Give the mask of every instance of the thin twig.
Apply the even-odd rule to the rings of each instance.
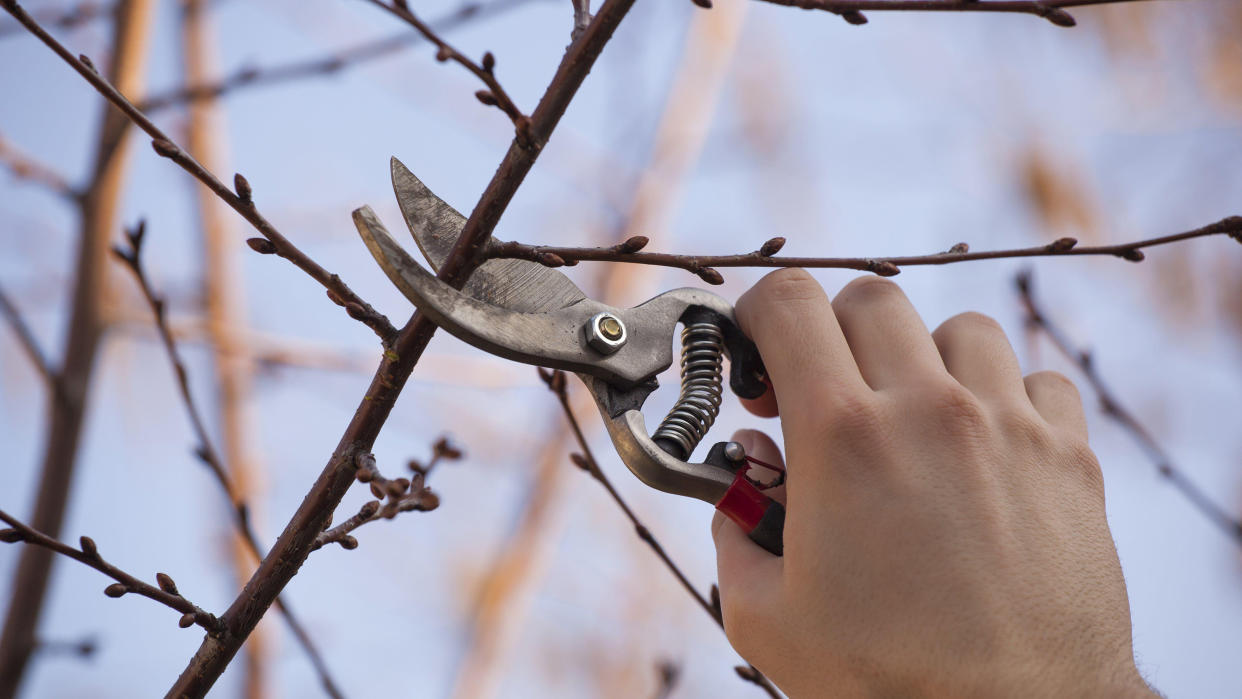
[[[178,145],[99,73],[85,56],[76,57],[54,38],[14,0],[2,0],[4,9],[81,75],[132,122],[153,138],[152,144],[157,154],[174,162],[205,185],[249,222],[264,238],[250,240],[251,247],[261,253],[278,255],[290,261],[326,288],[331,299],[346,309],[350,316],[370,327],[388,346],[396,335],[396,330],[389,320],[356,294],[340,277],[327,271],[298,248],[260,214],[253,200],[250,184],[238,173],[233,181],[238,192],[231,190]]]
[[[1144,1],[1140,0],[763,0],[770,3],[810,10],[819,10],[837,14],[851,24],[860,25],[869,22],[863,11],[909,11],[1018,13],[1039,16],[1061,27],[1074,27],[1077,21],[1062,8]],[[710,7],[711,0],[700,0]]]
[[[550,390],[556,395],[581,451],[570,455],[574,464],[588,473],[603,486],[634,527],[637,534],[652,550],[696,602],[714,621],[723,630],[723,619],[718,605],[708,601],[689,580],[646,526],[639,519],[601,469],[573,412],[568,398],[566,375],[561,371],[550,371],[540,368],[538,373]],[[740,677],[761,687],[771,696],[779,699],[780,695],[765,676],[751,665],[734,668]]]
[[[411,460],[407,466],[412,473],[412,478],[387,479],[380,475],[375,465],[374,455],[368,454],[359,455],[359,466],[356,477],[361,482],[369,484],[372,494],[381,500],[367,501],[357,513],[338,525],[325,530],[315,540],[312,550],[316,550],[328,544],[336,543],[348,550],[356,549],[359,542],[350,534],[362,525],[382,519],[393,519],[400,513],[413,511],[430,512],[439,506],[439,497],[425,485],[427,479],[439,463],[446,460],[460,460],[463,455],[460,449],[450,444],[446,438],[441,438],[433,445],[432,456],[425,465]],[[381,502],[386,497],[388,502]]]
[[[1090,351],[1077,349],[1065,332],[1049,319],[1034,297],[1032,275],[1029,270],[1018,273],[1015,282],[1021,301],[1026,311],[1028,325],[1042,331],[1065,356],[1077,366],[1097,394],[1102,412],[1109,418],[1118,423],[1133,439],[1155,467],[1159,475],[1170,481],[1202,515],[1211,521],[1236,543],[1242,546],[1242,522],[1232,517],[1218,505],[1179,468],[1149,430],[1126,408],[1122,405],[1104,381]]]
[[[49,166],[36,160],[13,146],[0,134],[0,164],[9,169],[16,178],[40,185],[49,191],[73,203],[79,203],[82,194],[69,182],[67,178]]]
[[[527,148],[534,145],[530,118],[523,114],[497,80],[494,71],[496,60],[490,52],[485,53],[480,64],[470,59],[440,37],[436,29],[413,14],[405,0],[393,0],[389,3],[382,0],[366,0],[413,26],[423,37],[437,47],[436,59],[441,62],[452,61],[464,67],[482,81],[489,88],[475,93],[476,98],[486,106],[495,106],[505,113],[514,124],[518,143]]]
[[[76,560],[114,579],[116,583],[105,588],[105,594],[110,597],[119,597],[128,593],[134,593],[151,599],[182,613],[181,626],[199,625],[210,634],[217,634],[223,629],[222,623],[216,616],[205,611],[182,596],[170,577],[162,573],[157,574],[158,587],[149,584],[107,562],[99,555],[94,541],[88,537],[81,537],[81,549],[75,549],[34,529],[0,509],[0,518],[12,528],[0,531],[0,541],[7,543],[24,543],[44,548]]]
[[[396,35],[359,43],[324,56],[265,67],[242,67],[220,81],[186,86],[148,97],[137,105],[140,110],[149,114],[168,107],[203,99],[217,98],[239,91],[293,82],[300,79],[335,75],[346,69],[391,55],[426,41],[422,35],[404,31]],[[526,4],[532,0],[493,0],[485,3],[469,2],[440,18],[429,22],[428,26],[438,33],[447,32],[474,21],[496,16]]]
[[[0,312],[9,324],[23,349],[34,366],[47,383],[49,388],[58,394],[62,392],[61,380],[57,370],[40,347],[31,329],[18,309],[5,292],[3,288],[0,288]]]
[[[72,29],[95,19],[114,16],[116,12],[116,5],[112,3],[101,3],[88,0],[72,6],[67,9],[59,8],[40,8],[31,13],[41,24],[62,29]],[[0,39],[24,32],[23,26],[16,23],[6,23],[0,27]]]
[[[488,258],[515,258],[533,261],[552,267],[577,264],[582,261],[622,262],[684,269],[712,284],[724,283],[717,267],[754,267],[777,268],[784,267],[852,269],[871,272],[881,276],[895,276],[905,266],[941,265],[980,260],[1029,257],[1092,256],[1113,256],[1137,263],[1145,259],[1142,249],[1202,237],[1226,235],[1242,242],[1242,216],[1231,216],[1209,225],[1181,233],[1120,244],[1079,247],[1075,238],[1061,238],[1048,244],[1026,248],[972,252],[966,243],[958,243],[946,252],[925,255],[863,258],[797,257],[776,256],[785,243],[785,238],[771,238],[756,251],[732,255],[688,255],[640,252],[647,243],[646,236],[635,236],[612,247],[564,247],[531,245],[517,242],[493,240],[486,252]]]
[[[589,25],[591,20],[590,5],[590,0],[571,0],[573,8],[573,27],[571,31],[571,41],[576,40]]]
[[[167,321],[166,302],[154,290],[143,266],[142,249],[145,233],[145,223],[141,222],[134,228],[125,232],[128,248],[116,247],[113,252],[135,276],[142,293],[153,313],[156,328],[177,380],[180,396],[198,443],[194,454],[210,471],[230,502],[234,524],[244,543],[256,561],[261,561],[264,555],[250,521],[249,508],[235,487],[222,459],[210,440],[204,420],[192,393],[187,370]],[[341,699],[344,695],[333,678],[325,660],[298,617],[293,612],[283,598],[278,597],[274,604],[283,615],[292,632],[313,665],[327,694],[336,699]]]

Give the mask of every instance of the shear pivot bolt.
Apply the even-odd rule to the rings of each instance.
[[[741,463],[746,459],[745,449],[740,443],[731,441],[725,444],[723,451],[725,458],[731,462],[736,463]]]
[[[588,323],[587,330],[587,342],[594,349],[603,354],[613,354],[625,344],[627,337],[626,329],[619,317],[607,312],[602,312],[592,317]]]

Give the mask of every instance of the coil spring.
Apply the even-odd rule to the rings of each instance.
[[[671,441],[684,450],[681,458],[688,458],[713,424],[718,414],[722,399],[723,334],[718,326],[709,322],[695,322],[687,325],[682,332],[681,392],[678,400],[655,432],[654,439]]]

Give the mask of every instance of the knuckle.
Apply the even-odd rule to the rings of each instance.
[[[1082,477],[1087,489],[1102,500],[1104,496],[1104,478],[1098,457],[1085,441],[1074,439],[1065,448],[1065,463]]]
[[[989,419],[984,405],[973,393],[955,381],[941,381],[926,389],[925,404],[935,420],[951,433],[973,435],[985,433],[989,426]]]
[[[834,304],[872,303],[903,296],[903,292],[897,284],[885,278],[869,275],[856,278],[844,286],[834,300]]]
[[[816,280],[805,270],[800,268],[785,268],[766,275],[756,286],[764,298],[777,302],[801,301],[816,298],[823,294],[822,288]]]
[[[1026,380],[1028,386],[1036,390],[1045,390],[1051,392],[1060,392],[1072,397],[1076,400],[1081,401],[1081,396],[1075,383],[1063,374],[1055,371],[1046,370],[1030,374]]]
[[[881,404],[874,396],[853,392],[838,392],[824,398],[825,410],[821,419],[832,436],[839,439],[862,438],[871,437],[883,431],[883,426],[886,422],[886,412]]]
[[[981,313],[970,311],[953,316],[940,325],[934,333],[938,337],[979,334],[1004,334],[1003,329],[999,323],[991,317]]]
[[[740,298],[735,306],[735,312],[744,332],[753,337],[752,330],[766,325],[762,319],[775,317],[790,323],[797,316],[807,313],[807,306],[824,297],[823,289],[809,273],[799,268],[784,268],[768,274]]]

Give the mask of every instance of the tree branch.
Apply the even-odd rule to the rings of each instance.
[[[809,10],[820,10],[839,15],[850,24],[860,25],[869,22],[863,11],[915,11],[1015,13],[1037,15],[1061,27],[1075,27],[1076,21],[1064,8],[1132,2],[1139,2],[1145,0],[762,0],[775,4]],[[711,0],[702,0],[709,8]]]
[[[17,308],[1,287],[0,290],[0,314],[7,320],[23,349],[32,363],[54,393],[61,394],[63,390],[59,373],[41,349],[32,331]]]
[[[413,26],[423,37],[437,47],[436,59],[441,62],[452,61],[464,67],[482,81],[489,88],[475,93],[476,98],[484,105],[497,107],[507,115],[515,126],[518,142],[526,147],[531,147],[533,135],[530,129],[530,118],[521,112],[494,76],[495,58],[490,52],[485,53],[480,64],[474,62],[440,37],[435,28],[421,20],[410,11],[407,0],[394,0],[390,3],[383,0],[366,0]]]
[[[382,519],[393,519],[400,513],[412,511],[429,512],[439,507],[439,497],[425,485],[426,480],[438,464],[445,460],[459,460],[463,455],[461,450],[449,444],[446,438],[440,438],[433,446],[432,456],[426,465],[412,460],[408,466],[413,475],[409,478],[385,479],[375,466],[374,456],[370,454],[359,454],[359,467],[355,476],[359,482],[368,483],[372,493],[378,500],[367,501],[359,511],[344,522],[321,533],[315,540],[312,551],[331,543],[336,543],[348,550],[357,549],[358,543],[351,533],[362,525]],[[380,503],[386,497],[388,502]]]
[[[181,356],[167,321],[166,302],[154,291],[143,265],[141,253],[145,234],[145,222],[140,222],[134,229],[125,231],[128,248],[115,247],[113,252],[135,276],[141,291],[153,313],[156,329],[174,372],[181,398],[198,443],[194,454],[207,467],[230,502],[235,528],[255,561],[261,561],[264,555],[250,521],[249,508],[232,482],[222,459],[210,440],[204,419],[193,396],[186,366]],[[333,678],[322,655],[299,619],[279,596],[274,603],[284,617],[291,631],[311,661],[327,694],[337,699],[341,699],[343,695]]]
[[[369,452],[402,389],[437,327],[423,315],[415,312],[384,356],[368,389],[330,459],[254,575],[224,615],[226,631],[221,637],[207,637],[169,692],[175,696],[202,696],[210,689],[274,599],[297,572],[354,479],[357,455]],[[606,43],[635,0],[606,0],[585,33],[568,49],[531,118],[532,144],[513,142],[466,223],[453,250],[439,271],[439,278],[460,289],[480,261],[479,254],[509,202],[531,168]]]
[[[216,82],[193,84],[148,97],[137,105],[140,110],[149,114],[172,106],[204,99],[218,98],[239,91],[293,82],[301,79],[334,75],[348,68],[388,56],[426,41],[422,35],[403,31],[397,35],[359,43],[324,56],[265,67],[245,67]],[[485,3],[469,2],[427,25],[438,33],[447,32],[472,22],[498,15],[526,4],[532,0],[494,0]]]
[[[0,134],[0,164],[9,169],[16,178],[40,185],[48,191],[76,204],[81,201],[81,193],[63,175],[46,165],[17,150]]]
[[[350,316],[372,328],[387,347],[395,336],[396,330],[389,320],[361,298],[335,274],[330,273],[299,249],[260,214],[253,201],[250,184],[239,173],[234,180],[236,192],[228,188],[179,146],[107,80],[96,71],[92,63],[85,56],[75,57],[40,25],[14,0],[3,0],[3,6],[12,16],[81,75],[132,122],[153,138],[152,144],[157,154],[173,161],[205,185],[250,223],[264,238],[248,240],[253,249],[264,254],[276,254],[290,261],[326,288],[330,299],[344,307]]]
[[[116,14],[116,5],[112,3],[101,3],[88,0],[70,7],[66,10],[61,8],[41,8],[31,13],[37,21],[46,26],[51,26],[63,29],[71,29],[82,25],[97,18],[112,17]],[[0,38],[16,35],[24,31],[23,27],[16,23],[6,23],[0,27]]]
[[[157,574],[158,587],[149,584],[105,561],[99,554],[93,540],[86,536],[81,537],[81,549],[75,549],[38,531],[0,510],[0,519],[10,525],[11,529],[0,530],[0,541],[7,543],[24,543],[44,548],[76,560],[114,579],[116,583],[108,586],[104,591],[107,596],[116,598],[128,593],[134,593],[151,599],[182,613],[180,627],[185,628],[198,624],[210,634],[218,634],[223,628],[220,620],[183,597],[170,577],[162,573]]]
[[[1242,522],[1232,517],[1222,508],[1213,502],[1204,491],[1194,484],[1186,474],[1173,463],[1172,459],[1147,428],[1127,409],[1121,404],[1101,376],[1090,351],[1077,349],[1063,330],[1052,322],[1034,298],[1032,275],[1029,270],[1019,273],[1015,280],[1020,299],[1026,311],[1028,324],[1044,333],[1064,356],[1076,364],[1097,395],[1103,413],[1122,427],[1133,439],[1155,467],[1159,475],[1170,481],[1202,515],[1214,523],[1237,544],[1242,545]]]
[[[561,371],[548,371],[539,367],[539,374],[549,389],[556,395],[581,451],[571,454],[571,462],[588,473],[603,486],[634,527],[636,533],[652,550],[696,602],[715,622],[723,630],[723,620],[718,604],[708,601],[693,585],[646,526],[639,519],[601,469],[573,412],[568,398],[566,375]],[[751,665],[735,667],[739,677],[760,686],[771,696],[779,699],[780,695],[766,677]]]
[[[1227,235],[1242,243],[1242,216],[1231,216],[1209,225],[1177,234],[1112,245],[1078,247],[1075,238],[1062,238],[1044,245],[1026,248],[972,252],[966,243],[958,243],[946,252],[925,255],[865,258],[796,257],[776,257],[785,242],[784,238],[771,238],[757,251],[732,255],[687,255],[639,252],[647,243],[645,236],[635,236],[617,245],[609,247],[570,247],[542,246],[494,240],[487,246],[485,257],[526,259],[552,267],[576,264],[581,261],[621,262],[679,268],[695,274],[712,285],[724,283],[717,267],[762,267],[841,268],[872,272],[881,276],[894,276],[905,266],[943,265],[969,261],[1025,257],[1112,256],[1135,262],[1145,259],[1142,249],[1201,237]]]

